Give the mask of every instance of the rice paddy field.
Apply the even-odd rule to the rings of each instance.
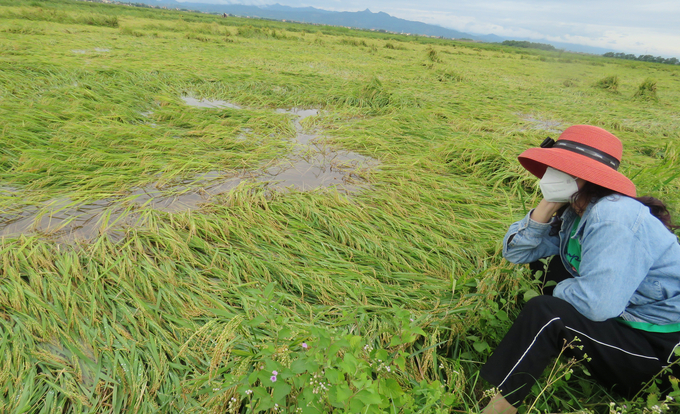
[[[526,269],[504,262],[499,251],[508,226],[539,201],[538,182],[517,163],[517,154],[574,124],[593,124],[612,131],[625,142],[622,171],[638,185],[638,194],[662,197],[677,218],[680,213],[680,67],[675,66],[346,29],[85,2],[0,0],[0,413],[256,413],[386,413],[479,412],[489,385],[478,377],[479,369],[527,299],[539,289]],[[587,373],[560,360],[535,389],[523,412],[610,412],[610,404],[633,404],[591,381]]]

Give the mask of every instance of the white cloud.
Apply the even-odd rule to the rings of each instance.
[[[394,0],[229,0],[230,3],[244,3],[260,5],[278,3],[295,7],[313,7],[337,11],[359,11],[368,8],[374,12],[382,11],[403,19],[420,21],[474,34],[495,34],[500,36],[573,43],[609,48],[615,45],[618,50],[629,53],[680,57],[680,31],[677,26],[680,21],[680,0],[572,0],[568,2],[561,0],[458,0],[454,2],[441,0],[420,0],[415,8],[412,1]],[[211,0],[187,0],[204,2]]]
[[[441,12],[408,8],[391,8],[390,13],[398,17],[421,21],[475,34],[495,34],[500,36],[578,44],[606,48],[616,45],[616,50],[637,54],[648,54],[680,57],[680,30],[668,31],[663,24],[659,26],[645,24],[644,19],[640,18],[639,26],[599,22],[596,18],[582,17],[580,21],[568,16],[571,12],[563,14],[555,13],[556,5],[542,5],[543,11],[550,10],[551,14],[542,18],[537,16],[516,18],[508,13],[510,2],[502,2],[494,12],[483,16],[469,14],[463,15],[453,12]],[[534,14],[535,10],[527,12],[528,16]],[[678,9],[676,5],[671,11]],[[513,2],[516,6],[519,2]],[[497,17],[500,13],[503,17]]]

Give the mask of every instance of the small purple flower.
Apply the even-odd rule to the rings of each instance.
[[[270,377],[270,379],[272,382],[276,382],[277,381],[277,377],[278,376],[274,375]]]
[[[272,372],[273,376],[277,376],[278,374],[279,373],[275,370],[273,371]]]
[[[301,344],[302,348],[307,349],[308,349],[308,344],[304,342]]]

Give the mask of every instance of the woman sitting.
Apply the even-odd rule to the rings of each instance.
[[[545,275],[546,279],[558,282],[551,295],[542,295],[528,301],[509,331],[481,370],[481,376],[500,390],[482,413],[514,413],[551,360],[561,354],[581,360],[596,380],[625,396],[632,396],[656,375],[667,384],[669,373],[661,373],[668,365],[678,375],[675,350],[680,346],[680,243],[670,229],[675,228],[663,203],[651,197],[637,198],[634,183],[617,171],[621,158],[623,145],[614,135],[598,127],[577,124],[565,130],[556,141],[547,140],[538,148],[532,148],[519,155],[519,161],[529,172],[541,178],[540,185],[544,199],[521,220],[511,225],[504,239],[503,256],[512,263],[529,263],[555,255]]]

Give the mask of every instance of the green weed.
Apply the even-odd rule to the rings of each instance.
[[[381,81],[377,77],[373,77],[371,80],[359,88],[353,95],[341,97],[337,101],[346,105],[359,108],[366,108],[379,109],[388,107],[393,101],[391,94],[385,89]]]
[[[386,42],[384,46],[384,48],[394,50],[407,50],[407,48],[405,46],[397,44],[395,45],[394,43],[390,42]]]
[[[41,35],[44,34],[44,29],[21,25],[14,25],[3,29],[4,32],[16,34]]]
[[[368,47],[368,45],[365,40],[361,40],[353,38],[342,38],[339,43],[343,45],[358,46],[363,46]]]
[[[203,42],[209,42],[213,39],[207,36],[195,33],[187,33],[186,35],[185,33],[185,38],[191,40],[195,40]]]
[[[601,79],[596,82],[593,86],[597,88],[616,93],[618,92],[619,84],[619,80],[617,75],[612,75]]]
[[[637,100],[650,101],[658,101],[657,92],[657,81],[651,78],[648,78],[639,85],[637,90],[633,96],[633,98]]]
[[[17,11],[4,11],[3,16],[7,18],[22,19],[33,21],[44,21],[69,24],[81,24],[116,28],[119,26],[118,17],[104,14],[94,13],[70,13],[51,8],[39,3],[37,6],[28,8],[23,7],[15,10]]]
[[[145,34],[144,32],[139,31],[127,26],[124,26],[120,28],[120,34],[123,35],[138,37],[142,37],[146,35]]]
[[[450,70],[446,70],[438,75],[438,80],[441,82],[453,81],[454,82],[461,82],[465,80],[464,76],[454,71]]]
[[[435,63],[440,63],[441,61],[437,51],[436,50],[432,48],[428,48],[427,52],[427,56],[429,60]]]

